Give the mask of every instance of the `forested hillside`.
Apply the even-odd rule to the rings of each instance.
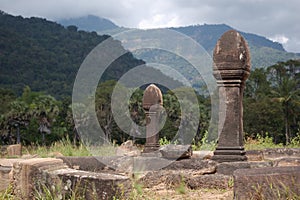
[[[78,31],[76,26],[63,27],[62,25],[39,18],[24,18],[20,16],[16,17],[2,12],[0,16],[0,87],[11,89],[19,95],[21,94],[25,86],[29,86],[34,91],[42,91],[56,97],[70,96],[75,78],[80,65],[91,50],[110,36],[106,35],[101,36],[94,32]],[[111,64],[101,79],[102,81],[119,78],[130,69],[136,66],[144,64],[144,61],[134,58],[132,54],[128,52]],[[119,48],[124,49],[119,41],[113,41],[115,48]],[[157,76],[162,76],[163,79],[169,79],[157,70]]]
[[[238,30],[246,40],[250,48],[252,68],[254,69],[256,68],[267,67],[281,61],[282,62],[292,59],[299,59],[300,56],[294,53],[290,53],[285,51],[281,43],[274,42],[262,36],[250,33],[246,33]],[[200,44],[210,53],[212,53],[217,41],[221,36],[225,32],[234,28],[224,24],[210,25],[207,24],[203,25],[189,26],[185,27],[173,28],[175,30],[183,33],[193,38]]]
[[[263,36],[251,33],[246,33],[240,30],[237,30],[244,36],[248,43],[250,47],[251,53],[251,57],[252,69],[266,67],[276,64],[278,62],[283,62],[292,59],[300,59],[300,54],[286,52],[282,45],[282,44],[270,40]],[[231,29],[236,29],[233,27],[231,27],[225,24],[206,24],[202,25],[194,25],[181,27],[171,28],[172,29],[187,35],[193,38],[200,44],[211,54],[215,46],[217,41],[221,36],[225,32]],[[95,31],[99,33],[108,33],[109,35],[113,35],[123,31],[129,30],[126,28],[117,26],[112,22],[107,19],[100,18],[95,16],[87,16],[85,17],[81,17],[65,20],[58,21],[65,25],[75,25],[83,30],[91,31]]]

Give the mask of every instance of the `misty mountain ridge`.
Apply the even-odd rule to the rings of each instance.
[[[292,53],[288,52],[284,49],[282,44],[273,41],[263,36],[258,35],[253,33],[247,33],[237,30],[240,33],[241,33],[246,40],[249,46],[251,54],[251,58],[252,68],[267,67],[276,63],[280,61],[286,61],[290,59],[300,59],[300,53]],[[228,25],[224,24],[206,24],[202,25],[193,25],[181,27],[172,27],[168,29],[177,31],[186,35],[192,38],[198,42],[207,51],[212,55],[213,50],[218,40],[224,32],[232,29],[236,29]],[[99,35],[105,34],[112,35],[116,34],[125,30],[129,30],[129,28],[120,27],[114,24],[114,28],[110,27],[106,29],[106,22],[110,20],[94,16],[93,17],[85,17],[75,18],[69,21],[68,25],[74,25],[83,30],[92,31],[90,30],[96,31]],[[85,26],[82,25],[82,21],[89,25],[89,29],[85,29]],[[102,25],[103,20],[105,23]],[[94,19],[98,18],[98,20]]]
[[[88,31],[90,32],[95,31],[100,32],[98,31],[111,30],[119,28],[116,24],[111,21],[107,19],[98,17],[93,15],[87,15],[87,16],[75,18],[65,19],[58,20],[57,22],[62,25],[66,27],[71,25],[75,25],[80,30]]]

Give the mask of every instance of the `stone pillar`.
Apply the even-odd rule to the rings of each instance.
[[[214,50],[213,57],[214,64],[213,69],[213,74],[217,81],[218,86],[220,103],[219,104],[219,109],[218,144],[213,156],[212,159],[221,162],[245,161],[246,159],[243,143],[243,104],[242,106],[244,85],[250,73],[250,56],[248,46],[244,38],[235,30],[230,30],[223,34],[218,41]]]
[[[146,113],[146,120],[147,124],[146,131],[146,142],[145,147],[143,153],[150,153],[158,150],[159,148],[159,123],[160,113],[163,105],[162,94],[160,90],[156,85],[152,84],[146,88],[146,89],[143,96],[143,107]]]

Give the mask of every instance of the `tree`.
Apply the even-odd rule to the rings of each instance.
[[[268,73],[267,69],[261,68],[257,68],[251,72],[249,79],[246,82],[245,93],[243,101],[244,109],[244,131],[248,137],[256,138],[257,134],[263,136],[267,133],[272,136],[275,142],[281,142],[282,138],[281,134],[282,130],[282,123],[279,106],[278,102],[271,101],[270,96],[271,92],[271,82],[267,79]]]
[[[24,133],[22,137],[23,140],[29,142],[39,142],[40,137],[37,137],[39,124],[41,125],[39,121],[43,118],[47,117],[48,120],[54,119],[58,113],[59,109],[58,102],[52,96],[43,94],[43,93],[31,91],[30,87],[26,86],[23,91],[23,95],[10,103],[10,110],[4,114],[4,118],[1,125],[2,129],[10,130],[17,129],[17,139],[16,139],[19,144],[20,140],[20,130]]]
[[[295,68],[300,66],[300,61],[289,61],[285,62],[278,62],[277,64],[273,65],[268,68],[269,74],[269,78],[272,83],[271,89],[272,95],[272,100],[281,103],[282,111],[284,117],[285,129],[286,144],[289,144],[291,136],[291,125],[298,114],[294,112],[294,109],[300,105],[300,91],[299,87],[300,81],[297,71]]]

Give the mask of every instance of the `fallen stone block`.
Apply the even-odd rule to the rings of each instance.
[[[2,192],[6,190],[9,186],[12,180],[11,181],[10,173],[12,168],[10,167],[4,167],[0,166],[0,192]]]
[[[296,157],[300,158],[300,148],[269,148],[271,149],[267,149],[263,150],[263,156],[265,160],[274,160],[279,158],[290,157]]]
[[[127,177],[120,175],[105,173],[99,173],[68,169],[56,170],[53,174],[59,176],[62,181],[65,190],[72,194],[75,191],[82,197],[89,200],[100,199],[108,200],[116,198],[117,199],[127,199],[130,195],[131,190],[132,186],[131,180]]]
[[[170,145],[166,145],[162,147],[161,147],[159,151],[161,152],[162,156],[162,157],[170,159],[184,159],[191,158],[193,154],[193,153],[192,149],[190,145],[180,145],[168,144]]]
[[[235,199],[239,200],[254,199],[298,199],[300,196],[300,167],[266,167],[268,168],[244,169],[239,169],[234,172],[234,193]]]
[[[53,158],[33,158],[35,159],[22,160],[13,164],[13,188],[16,199],[32,199],[37,188],[39,188],[42,186],[39,184],[46,184],[50,172],[54,170],[63,169],[67,168],[67,167],[62,160]]]
[[[213,155],[213,151],[205,151],[201,150],[203,151],[193,151],[193,153],[192,158],[205,159],[211,159]]]
[[[21,144],[17,144],[15,145],[5,145],[0,147],[1,153],[1,157],[18,157],[22,156],[22,148]]]
[[[138,146],[135,146],[133,141],[131,140],[129,140],[123,143],[118,147],[117,146],[115,154],[118,156],[131,156],[135,157],[141,155],[141,151],[136,147]]]
[[[164,184],[168,188],[179,186],[183,182],[185,183],[186,181],[191,180],[195,177],[201,176],[207,174],[214,174],[216,171],[216,167],[217,163],[213,161],[198,159],[191,159],[187,160],[174,161],[167,166],[157,171],[153,171],[145,172],[138,177],[140,183],[145,187],[150,188],[160,184]]]
[[[16,199],[32,199],[37,196],[44,197],[45,193],[50,193],[54,199],[68,199],[72,197],[88,199],[112,199],[113,197],[120,198],[127,198],[131,190],[131,180],[127,177],[119,175],[106,173],[100,173],[77,170],[68,168],[68,167],[61,159],[49,158],[37,158],[20,161],[13,164],[13,188]]]

